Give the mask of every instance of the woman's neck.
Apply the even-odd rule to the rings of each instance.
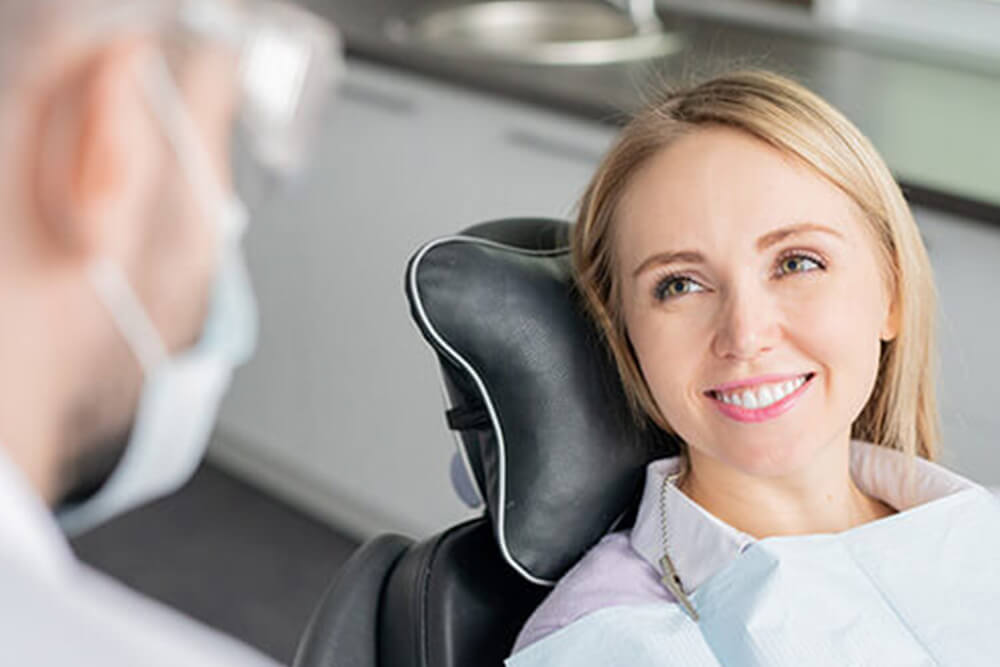
[[[831,445],[824,448],[806,468],[778,477],[763,477],[751,475],[692,449],[689,453],[688,471],[678,485],[686,495],[716,517],[737,529],[756,538],[840,532],[895,513],[893,509],[882,502],[863,493],[851,477],[849,465],[849,445]]]

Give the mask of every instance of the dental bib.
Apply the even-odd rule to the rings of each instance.
[[[676,602],[601,608],[508,658],[507,667],[566,665],[581,667],[616,665],[708,667],[799,666],[986,666],[1000,663],[1000,501],[983,487],[975,486],[838,534],[766,538],[751,544],[726,567],[707,580],[689,596],[700,617],[694,622]]]

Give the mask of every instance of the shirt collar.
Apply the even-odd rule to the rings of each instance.
[[[8,457],[4,448],[0,443],[0,557],[17,559],[30,568],[53,578],[58,578],[67,571],[76,561],[68,542],[48,508],[20,470]]]
[[[670,550],[670,558],[686,592],[690,593],[713,574],[719,571],[756,540],[722,521],[705,510],[672,484],[667,484],[662,513],[660,498],[664,477],[678,472],[681,462],[677,457],[652,462],[648,465],[645,485],[636,520],[630,535],[630,542],[633,549],[662,575],[663,537],[664,518],[670,544],[684,546]],[[852,441],[850,457],[851,475],[862,492],[884,502],[898,511],[903,511],[977,485],[925,459],[916,458],[912,462],[902,452],[860,441]],[[906,484],[907,475],[912,475],[912,484]]]

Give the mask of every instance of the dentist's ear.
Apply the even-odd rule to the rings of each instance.
[[[33,180],[39,227],[38,236],[47,251],[77,261],[100,255],[122,258],[132,253],[143,233],[133,227],[144,218],[139,213],[157,187],[158,162],[163,159],[162,141],[141,94],[138,72],[151,52],[148,39],[124,38],[107,42],[59,68],[49,69],[57,74],[40,86],[39,113]]]

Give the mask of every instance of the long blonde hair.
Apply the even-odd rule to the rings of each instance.
[[[614,244],[614,228],[620,202],[633,176],[653,156],[671,145],[678,137],[702,127],[720,125],[743,131],[810,166],[851,198],[869,225],[881,256],[884,276],[893,300],[898,325],[896,338],[883,343],[875,387],[852,429],[852,436],[933,461],[938,453],[939,429],[935,390],[936,356],[935,338],[936,292],[927,254],[911,212],[887,166],[866,137],[838,111],[799,84],[770,72],[744,71],[719,76],[692,87],[672,91],[636,115],[603,160],[584,194],[572,240],[573,259],[578,287],[613,356],[634,411],[640,420],[650,419],[664,430],[671,431],[644,379],[629,340],[622,311]]]

